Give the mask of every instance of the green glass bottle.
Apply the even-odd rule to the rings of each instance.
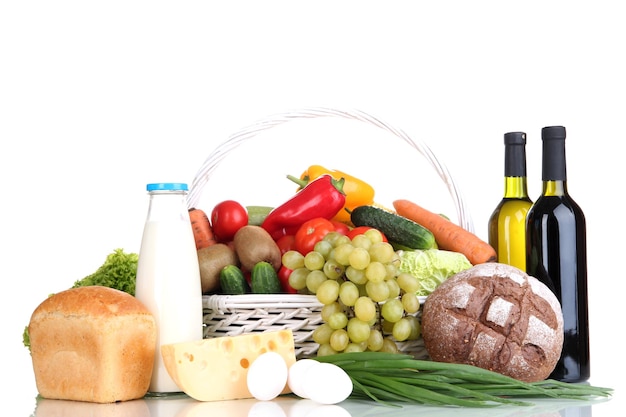
[[[560,359],[550,377],[557,380],[568,382],[584,382],[590,377],[590,362],[588,308],[586,230],[586,221],[582,210],[569,194],[567,187],[565,144],[566,130],[561,126],[550,126],[542,129],[543,154],[542,161],[542,193],[527,215],[527,272],[541,281],[553,290],[561,304],[564,323],[564,342]]]
[[[498,262],[514,266],[524,271],[526,270],[526,215],[533,203],[527,191],[526,146],[526,134],[522,132],[509,132],[504,135],[505,154],[504,163],[504,196],[495,209],[489,219],[488,226],[488,240],[490,244],[497,252]]]

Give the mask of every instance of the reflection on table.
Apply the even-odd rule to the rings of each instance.
[[[271,401],[258,401],[253,399],[207,402],[199,402],[183,394],[160,397],[146,397],[142,399],[108,404],[99,404],[83,402],[36,398],[33,417],[165,417],[238,416],[253,417],[360,417],[371,416],[382,417],[425,416],[432,417],[456,415],[460,412],[465,417],[592,417],[592,406],[610,400],[591,401],[548,399],[528,399],[530,406],[501,406],[490,408],[469,408],[435,407],[405,404],[383,405],[368,401],[349,400],[335,405],[324,405],[292,396],[282,396]]]

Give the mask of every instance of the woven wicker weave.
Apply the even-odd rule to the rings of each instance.
[[[286,294],[248,294],[246,295],[212,295],[203,297],[204,315],[204,337],[209,338],[223,336],[231,336],[259,332],[291,329],[293,333],[297,358],[314,357],[318,346],[311,338],[313,332],[322,321],[320,315],[322,306],[317,300],[315,296]]]

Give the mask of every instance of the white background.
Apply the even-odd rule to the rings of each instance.
[[[626,84],[624,49],[626,26],[617,1],[437,2],[326,2],[149,2],[127,1],[85,2],[4,2],[0,4],[0,169],[4,189],[0,211],[0,252],[4,290],[1,305],[3,374],[1,389],[24,404],[20,416],[32,412],[36,393],[28,352],[21,346],[21,334],[33,310],[48,294],[65,288],[94,271],[115,247],[138,252],[147,205],[145,183],[157,181],[192,181],[203,160],[232,133],[268,115],[313,106],[363,110],[428,143],[458,182],[473,217],[477,234],[486,239],[486,220],[503,193],[503,133],[519,129],[528,132],[529,193],[535,199],[541,190],[540,131],[544,125],[566,125],[569,191],[586,213],[588,225],[589,286],[592,347],[592,383],[618,387],[624,368],[614,335],[623,327],[619,308],[624,301],[622,179]],[[401,198],[420,182],[396,164],[391,156],[345,154],[346,161],[356,158],[374,174],[398,171],[396,187]],[[254,175],[266,166],[281,164],[293,153],[304,154],[317,143],[311,139],[289,152],[271,148],[241,163],[240,175]]]

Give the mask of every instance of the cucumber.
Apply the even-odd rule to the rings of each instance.
[[[259,294],[274,294],[281,293],[282,289],[278,277],[277,273],[272,264],[261,260],[260,262],[256,263],[251,272],[251,287],[252,293]]]
[[[436,246],[435,238],[432,232],[421,225],[411,220],[390,211],[374,206],[358,206],[351,211],[351,221],[356,226],[368,226],[379,230],[385,235],[390,243],[412,249],[430,249]]]
[[[260,226],[263,222],[267,216],[273,209],[273,207],[267,206],[245,206],[248,213],[248,225],[255,225]]]
[[[229,295],[236,295],[245,294],[250,292],[250,287],[241,269],[235,265],[226,265],[220,272],[220,281],[221,293]]]

